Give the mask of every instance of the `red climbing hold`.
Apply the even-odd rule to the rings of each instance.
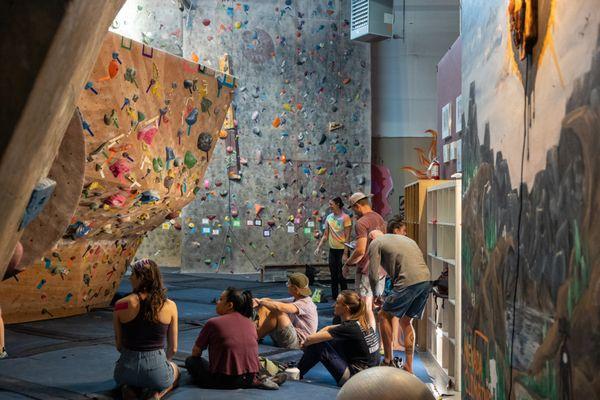
[[[143,141],[149,145],[152,145],[152,142],[154,137],[158,132],[158,128],[154,125],[149,125],[145,127],[140,129],[137,134],[137,139]]]

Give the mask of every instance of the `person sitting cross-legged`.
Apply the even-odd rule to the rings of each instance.
[[[199,334],[192,351],[192,355],[186,359],[185,364],[188,371],[197,385],[207,388],[227,389],[250,388],[276,389],[285,381],[286,375],[280,374],[271,379],[259,376],[259,364],[257,335],[255,326],[250,318],[252,314],[252,295],[250,291],[243,291],[229,286],[221,295],[216,305],[216,310],[219,316],[209,319]],[[208,347],[209,361],[202,357],[202,352]]]
[[[316,306],[312,300],[308,277],[301,273],[294,273],[289,276],[287,284],[288,292],[293,298],[274,300],[268,298],[254,299],[254,306],[258,317],[257,330],[258,338],[262,339],[269,334],[277,347],[298,349],[309,335],[315,333],[318,325],[318,316]]]
[[[342,322],[338,325],[331,325],[308,337],[303,345],[304,354],[298,364],[301,378],[320,361],[334,378],[338,386],[342,386],[351,376],[364,369],[378,365],[379,361],[379,338],[369,323],[366,311],[366,302],[355,292],[351,290],[344,290],[338,295],[334,310],[335,315],[341,317]]]

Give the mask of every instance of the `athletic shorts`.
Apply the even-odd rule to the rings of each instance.
[[[270,338],[271,337],[276,347],[295,349],[300,349],[299,339],[296,330],[292,324],[291,324],[283,328],[277,328],[270,333]]]
[[[429,294],[431,290],[431,281],[427,281],[416,284],[400,289],[395,288],[385,297],[382,309],[386,312],[400,318],[405,316],[412,318],[421,319],[424,311]]]
[[[362,297],[373,297],[373,294],[370,283],[369,276],[361,273],[357,270],[355,277],[355,285],[357,293]],[[377,290],[377,293],[383,293],[385,286],[385,276],[379,278],[376,290]]]

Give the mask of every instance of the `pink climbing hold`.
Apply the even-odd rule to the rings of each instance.
[[[226,152],[229,154],[233,153],[233,147],[231,146],[227,146],[226,148]]]
[[[137,138],[139,140],[145,141],[144,142],[149,145],[152,145],[153,140],[154,136],[158,133],[158,128],[154,125],[147,125],[149,126],[144,127],[139,130],[138,129]]]
[[[118,208],[122,208],[125,205],[126,201],[126,197],[120,194],[116,194],[110,196],[104,200],[104,203],[112,207]]]
[[[125,174],[126,174],[130,172],[130,168],[125,159],[119,159],[109,166],[109,169],[116,178],[119,178]]]
[[[210,181],[207,179],[205,179],[204,182],[204,187],[207,191],[210,187]]]

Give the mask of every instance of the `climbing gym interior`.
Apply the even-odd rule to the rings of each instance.
[[[1,6],[0,172],[0,399],[290,399],[402,399],[533,400],[600,399],[600,256],[591,244],[600,237],[598,178],[600,142],[600,0],[5,0]]]

